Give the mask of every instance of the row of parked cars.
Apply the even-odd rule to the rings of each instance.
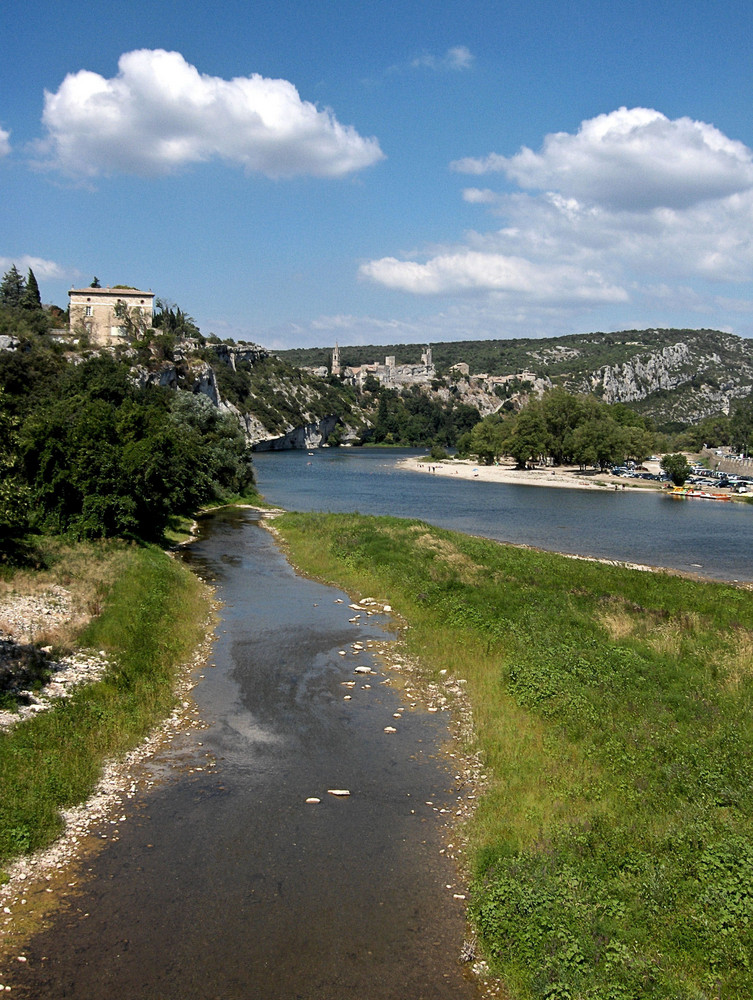
[[[686,481],[688,485],[696,485],[702,488],[727,489],[733,492],[740,493],[753,492],[753,477],[738,476],[710,470],[701,466],[693,466],[691,475]],[[669,482],[670,478],[665,472],[651,473],[642,466],[625,465],[627,466],[616,466],[611,469],[612,474],[619,477],[646,480],[660,482]]]
[[[662,482],[669,481],[670,477],[665,472],[655,473],[651,473],[642,466],[616,466],[612,468],[611,473],[616,476],[627,478],[639,479]]]
[[[728,489],[733,492],[740,493],[753,492],[753,477],[748,477],[729,474],[716,470],[710,470],[700,466],[694,466],[688,483],[706,487],[712,487],[716,489]]]

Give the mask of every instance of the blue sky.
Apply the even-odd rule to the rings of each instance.
[[[65,0],[39,0],[28,14],[17,11],[0,34],[0,267],[34,268],[44,300],[66,306],[68,289],[92,281],[143,287],[192,314],[205,334],[253,340],[272,348],[333,344],[418,342],[536,336],[651,327],[708,327],[753,336],[753,118],[751,111],[753,8],[749,1],[601,0],[447,0],[247,2],[122,2],[113,8]]]

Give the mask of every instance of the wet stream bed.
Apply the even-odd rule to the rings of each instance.
[[[455,809],[459,789],[452,762],[441,750],[448,738],[446,715],[409,707],[371,649],[390,638],[387,616],[350,610],[347,595],[296,575],[252,512],[227,509],[205,520],[201,539],[185,554],[188,562],[216,587],[223,605],[217,639],[194,696],[204,728],[190,729],[154,765],[161,777],[154,787],[131,801],[115,838],[86,863],[88,875],[66,900],[48,928],[29,940],[20,963],[4,977],[16,998],[89,1000],[117,996],[154,1000],[225,1000],[357,997],[361,1000],[477,997],[477,989],[458,959],[465,931],[463,889],[452,861],[443,850],[448,832],[444,822]],[[355,673],[355,666],[372,668],[372,673]]]

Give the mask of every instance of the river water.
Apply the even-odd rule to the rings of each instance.
[[[426,454],[417,450],[361,448],[357,449],[323,449],[310,454],[301,451],[258,453],[254,458],[259,488],[268,501],[294,510],[353,511],[423,519],[439,526],[549,550],[663,567],[723,580],[753,581],[753,505],[674,500],[654,490],[630,489],[617,492],[487,483],[448,475],[434,476],[399,468],[402,456]]]
[[[224,604],[217,642],[194,696],[206,729],[189,731],[155,762],[162,776],[156,788],[134,800],[125,822],[107,827],[108,845],[87,863],[88,872],[50,928],[32,939],[22,953],[28,961],[3,972],[0,981],[13,985],[12,996],[33,1000],[133,998],[140,1000],[309,1000],[470,999],[478,994],[457,961],[464,934],[464,906],[453,863],[443,851],[445,818],[455,811],[463,791],[441,747],[448,737],[445,717],[408,704],[391,683],[376,650],[352,648],[390,639],[386,614],[362,615],[356,624],[345,594],[297,576],[251,512],[227,509],[203,521],[202,537],[185,555],[190,565],[215,584]],[[355,674],[355,666],[372,666],[374,674]],[[327,789],[349,790],[348,797],[334,797]]]

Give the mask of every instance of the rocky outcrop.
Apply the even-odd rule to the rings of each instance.
[[[269,356],[269,352],[259,345],[248,342],[238,342],[230,345],[223,343],[205,345],[205,350],[210,352],[216,357],[217,361],[229,365],[233,370],[237,370],[237,364],[242,361],[252,364]]]
[[[693,423],[713,414],[728,413],[734,400],[747,397],[753,390],[753,361],[740,348],[740,338],[719,334],[719,350],[699,350],[699,344],[681,340],[655,351],[638,353],[621,364],[601,366],[589,375],[573,379],[564,376],[557,381],[573,391],[597,393],[606,403],[642,404],[638,408],[660,419]]]
[[[588,387],[590,391],[599,391],[607,403],[630,402],[641,399],[659,390],[672,390],[688,381],[693,376],[694,364],[700,359],[695,359],[686,343],[677,343],[656,353],[645,356],[638,355],[626,363],[616,366],[605,366],[592,374]]]
[[[254,447],[256,451],[269,451],[299,449],[312,449],[326,444],[338,421],[337,416],[328,416],[317,421],[294,428],[279,437],[266,437],[255,442]]]
[[[496,394],[488,391],[480,380],[468,378],[462,378],[452,383],[452,389],[444,387],[430,393],[445,403],[449,403],[452,397],[457,402],[476,408],[482,418],[494,413],[501,408],[502,401]]]

